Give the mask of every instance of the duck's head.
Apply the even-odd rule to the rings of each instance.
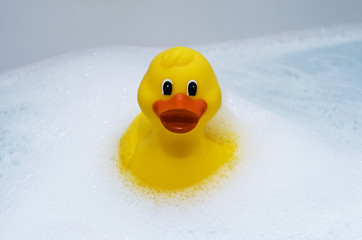
[[[199,129],[203,129],[206,124],[217,112],[221,105],[221,91],[215,73],[207,60],[198,52],[189,48],[183,47],[175,47],[164,51],[157,55],[150,64],[149,68],[141,82],[138,92],[138,102],[141,109],[145,115],[158,130],[163,131],[168,131],[177,134],[187,133]]]

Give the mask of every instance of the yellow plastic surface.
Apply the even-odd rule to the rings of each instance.
[[[212,133],[205,134],[205,127],[208,122],[218,111],[221,105],[221,91],[213,69],[205,58],[197,51],[184,47],[175,47],[162,52],[154,58],[140,85],[138,92],[138,102],[142,111],[129,127],[123,136],[120,143],[120,159],[122,168],[130,170],[134,176],[147,185],[162,189],[176,189],[185,188],[197,183],[208,177],[224,164],[229,161],[232,155],[230,151],[235,150],[235,146],[230,146],[234,143],[217,141],[210,137]],[[155,112],[154,106],[156,102],[161,100],[170,102],[176,95],[190,100],[193,105],[194,100],[204,100],[207,106],[196,126],[192,130],[185,133],[176,133],[166,129]],[[197,92],[195,96],[187,96],[187,85],[191,79],[197,82]],[[165,79],[170,79],[172,83],[172,95],[163,95],[162,90],[162,85]]]

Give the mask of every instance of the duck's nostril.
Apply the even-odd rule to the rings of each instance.
[[[184,110],[192,113],[201,117],[207,109],[207,102],[201,99],[195,100],[184,94],[178,93],[180,94],[177,94],[172,98],[168,100],[159,100],[153,103],[153,110],[158,117],[162,113],[172,110]]]

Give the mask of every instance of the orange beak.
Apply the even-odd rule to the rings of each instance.
[[[190,131],[195,128],[198,123],[200,118],[205,112],[207,108],[207,104],[203,99],[194,100],[184,94],[176,94],[174,97],[168,100],[159,100],[153,103],[153,110],[158,117],[165,128],[172,132],[177,133],[185,133]]]

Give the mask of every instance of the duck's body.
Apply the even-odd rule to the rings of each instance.
[[[141,83],[138,94],[138,101],[143,112],[134,120],[122,138],[120,152],[122,166],[130,170],[139,179],[149,185],[160,188],[167,189],[185,188],[201,181],[217,170],[221,166],[230,159],[230,146],[224,142],[214,139],[205,133],[205,125],[219,109],[221,104],[221,93],[214,73],[211,67],[203,56],[195,51],[184,47],[176,47],[161,53],[153,60],[149,69]]]
[[[197,134],[191,138],[194,141],[190,142],[190,136],[180,139],[172,139],[164,136],[153,130],[152,125],[142,112],[133,122],[122,139],[121,144],[124,150],[121,149],[121,157],[124,167],[130,169],[137,178],[150,185],[166,189],[182,188],[190,186],[201,181],[206,178],[214,172],[230,158],[230,146],[219,143],[203,134]]]

